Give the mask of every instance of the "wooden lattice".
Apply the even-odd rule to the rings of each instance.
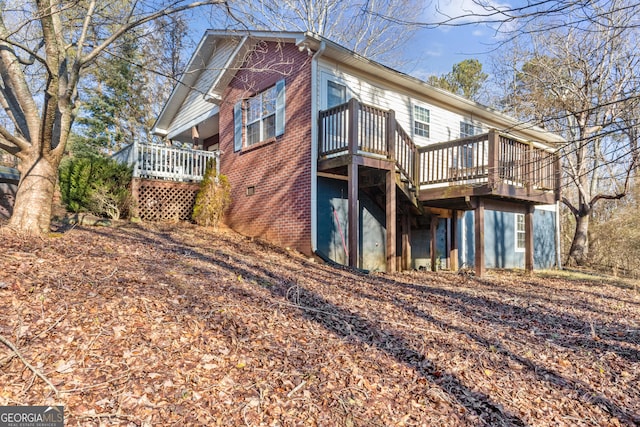
[[[137,205],[138,215],[142,220],[153,221],[190,221],[196,196],[199,188],[199,184],[155,180],[139,179],[134,179],[132,184],[133,192]]]

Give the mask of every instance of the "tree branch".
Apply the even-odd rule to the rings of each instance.
[[[562,196],[562,198],[561,199],[563,204],[571,211],[575,218],[576,217],[577,217],[579,212],[578,211],[578,210],[573,204],[566,196]]]
[[[226,4],[226,0],[206,0],[202,1],[199,1],[169,9],[163,9],[148,15],[133,22],[123,25],[118,29],[109,37],[85,56],[79,61],[79,66],[83,67],[95,60],[98,55],[106,48],[125,33],[130,30],[146,23],[157,19],[164,16],[168,16],[186,10],[208,5]]]
[[[10,132],[3,126],[0,126],[0,147],[4,149],[12,154],[15,154],[19,151],[27,150],[31,145],[26,139],[14,135]],[[3,144],[2,140],[6,141]]]
[[[56,395],[56,397],[59,396],[59,391],[52,382],[32,365],[28,362],[11,342],[6,338],[0,334],[0,342],[1,342],[14,352],[14,353],[21,361],[26,367],[30,369],[33,373],[39,377],[53,390]]]

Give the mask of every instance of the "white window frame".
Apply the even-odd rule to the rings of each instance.
[[[276,133],[276,127],[275,122],[277,93],[275,85],[274,85],[249,98],[245,102],[245,106],[247,119],[245,125],[246,142],[244,146],[249,147],[275,137]],[[259,123],[258,139],[254,141],[250,141],[250,134],[249,130],[251,126]],[[250,118],[251,111],[250,107],[252,103],[258,106],[259,110],[253,119]],[[267,134],[268,128],[266,121],[273,119],[272,134]],[[265,105],[269,105],[270,109],[265,109]],[[272,98],[265,98],[270,95]]]
[[[425,139],[429,139],[431,134],[430,127],[431,110],[427,106],[418,104],[412,104],[412,132],[414,137]],[[419,124],[425,126],[427,135],[420,135],[416,130],[416,124]],[[417,117],[418,115],[417,110],[419,109],[426,111],[427,115],[427,121],[422,120]]]
[[[329,109],[328,102],[328,88],[329,82],[342,86],[346,88],[345,98],[345,102],[349,101],[349,99],[355,97],[357,98],[351,89],[350,85],[347,82],[344,77],[327,71],[322,71],[320,77],[320,90],[319,109],[324,110]]]
[[[460,122],[460,131],[459,136],[460,138],[464,138],[473,136],[478,135],[482,133],[482,127],[473,123],[469,121],[464,121],[464,120]],[[463,132],[463,127],[467,128]],[[471,131],[471,133],[468,132],[469,128]]]
[[[515,242],[514,244],[515,252],[525,252],[526,248],[526,233],[525,218],[525,214],[519,213],[515,213],[514,232],[514,236]],[[519,245],[520,242],[522,242],[522,246]]]
[[[271,86],[261,91],[248,99],[241,99],[236,102],[233,108],[234,130],[234,152],[238,152],[242,150],[267,141],[274,140],[284,134],[286,121],[285,114],[286,105],[285,84],[285,80],[281,79]],[[259,124],[258,135],[257,140],[249,142],[249,126]],[[250,105],[253,101],[259,108],[258,114],[253,117],[248,117],[251,114]],[[265,124],[267,120],[271,120],[273,116],[273,135],[268,132],[269,128]],[[265,95],[274,96],[268,103],[269,108],[265,110]]]
[[[327,109],[346,103],[348,100],[348,89],[347,85],[342,82],[335,79],[327,78],[325,85],[326,94],[325,99],[325,104]],[[331,85],[339,86],[344,92],[344,99],[339,104],[330,105],[329,100],[329,93],[330,95],[329,86]]]

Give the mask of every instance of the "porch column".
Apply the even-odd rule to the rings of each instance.
[[[458,271],[458,227],[457,223],[458,211],[456,210],[452,210],[451,226],[451,230],[450,241],[451,239],[450,248],[450,252],[449,256],[450,262],[450,271]]]
[[[401,240],[402,252],[401,256],[402,262],[402,269],[407,270],[411,269],[411,262],[412,258],[411,251],[411,215],[412,214],[408,213],[402,216],[402,235]]]
[[[485,272],[484,233],[484,200],[480,198],[474,211],[475,227],[475,270],[476,276],[480,277],[484,276]]]
[[[352,161],[348,164],[348,250],[348,260],[349,266],[357,268],[359,256],[358,252],[359,240],[359,220],[358,197],[358,165]]]
[[[534,240],[533,236],[534,230],[533,224],[534,206],[531,204],[527,204],[525,218],[525,268],[528,273],[533,273],[534,267]]]
[[[386,172],[386,245],[386,262],[387,272],[396,272],[396,193],[395,172],[395,168],[394,168]]]
[[[433,272],[437,271],[436,264],[436,252],[437,244],[436,239],[438,220],[439,217],[435,215],[431,215],[430,234],[431,232],[430,247],[431,269]]]

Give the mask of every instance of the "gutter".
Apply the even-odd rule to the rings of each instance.
[[[313,253],[317,252],[317,171],[318,135],[318,119],[319,109],[318,105],[320,88],[318,84],[318,61],[326,49],[326,43],[321,40],[319,48],[312,57],[311,66],[311,116],[312,120],[311,133],[311,209],[310,217],[311,219],[311,249]],[[299,49],[306,48],[304,44],[300,44]]]

